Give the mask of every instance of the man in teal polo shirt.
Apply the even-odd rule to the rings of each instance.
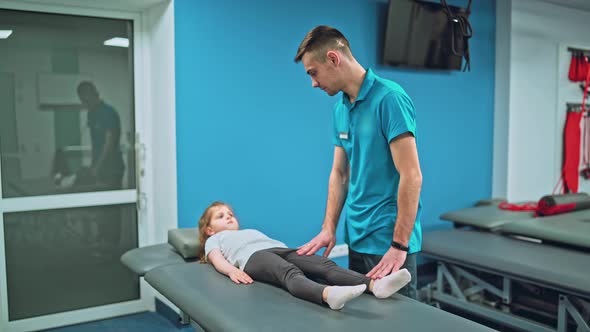
[[[336,29],[326,26],[317,26],[308,33],[299,46],[294,62],[302,62],[312,81],[312,86],[320,88],[332,97],[342,91],[342,99],[335,104],[333,116],[333,127],[334,159],[329,181],[328,198],[325,217],[320,233],[297,251],[302,255],[312,255],[325,246],[324,256],[328,255],[335,244],[335,231],[343,206],[345,206],[345,240],[349,247],[349,268],[375,279],[383,277],[402,268],[407,268],[412,276],[412,282],[399,292],[416,299],[417,279],[416,254],[421,248],[422,237],[420,224],[421,208],[420,194],[422,178],[416,146],[417,136],[414,105],[410,98],[398,84],[379,77],[371,70],[365,70],[356,60],[351,53],[348,40]]]
[[[124,175],[124,165],[120,145],[121,127],[120,118],[116,110],[101,99],[95,84],[89,81],[85,81],[78,85],[77,92],[80,100],[84,108],[88,110],[88,126],[90,130],[90,134],[92,149],[92,164],[90,170],[93,175],[99,183],[112,190],[121,189],[122,185],[122,179]]]

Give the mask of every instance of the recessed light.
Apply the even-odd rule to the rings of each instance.
[[[0,30],[0,39],[6,39],[12,34],[13,30]]]
[[[129,39],[127,38],[119,37],[115,37],[104,41],[104,45],[106,46],[123,47],[128,47],[129,45]]]

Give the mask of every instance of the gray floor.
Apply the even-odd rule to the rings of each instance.
[[[157,312],[144,312],[110,319],[69,326],[44,331],[57,332],[103,332],[107,331],[120,332],[183,332],[195,331],[189,326],[179,326]]]

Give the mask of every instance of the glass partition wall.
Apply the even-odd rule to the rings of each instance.
[[[139,279],[120,263],[121,253],[138,246],[138,224],[134,139],[136,135],[134,101],[133,20],[101,18],[0,9],[0,264],[0,312],[5,323],[53,316],[74,311],[126,303],[140,299]]]

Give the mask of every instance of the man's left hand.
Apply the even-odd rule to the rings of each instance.
[[[391,247],[390,247],[381,260],[366,276],[372,279],[379,279],[399,270],[403,265],[405,261],[407,256],[407,252]]]

